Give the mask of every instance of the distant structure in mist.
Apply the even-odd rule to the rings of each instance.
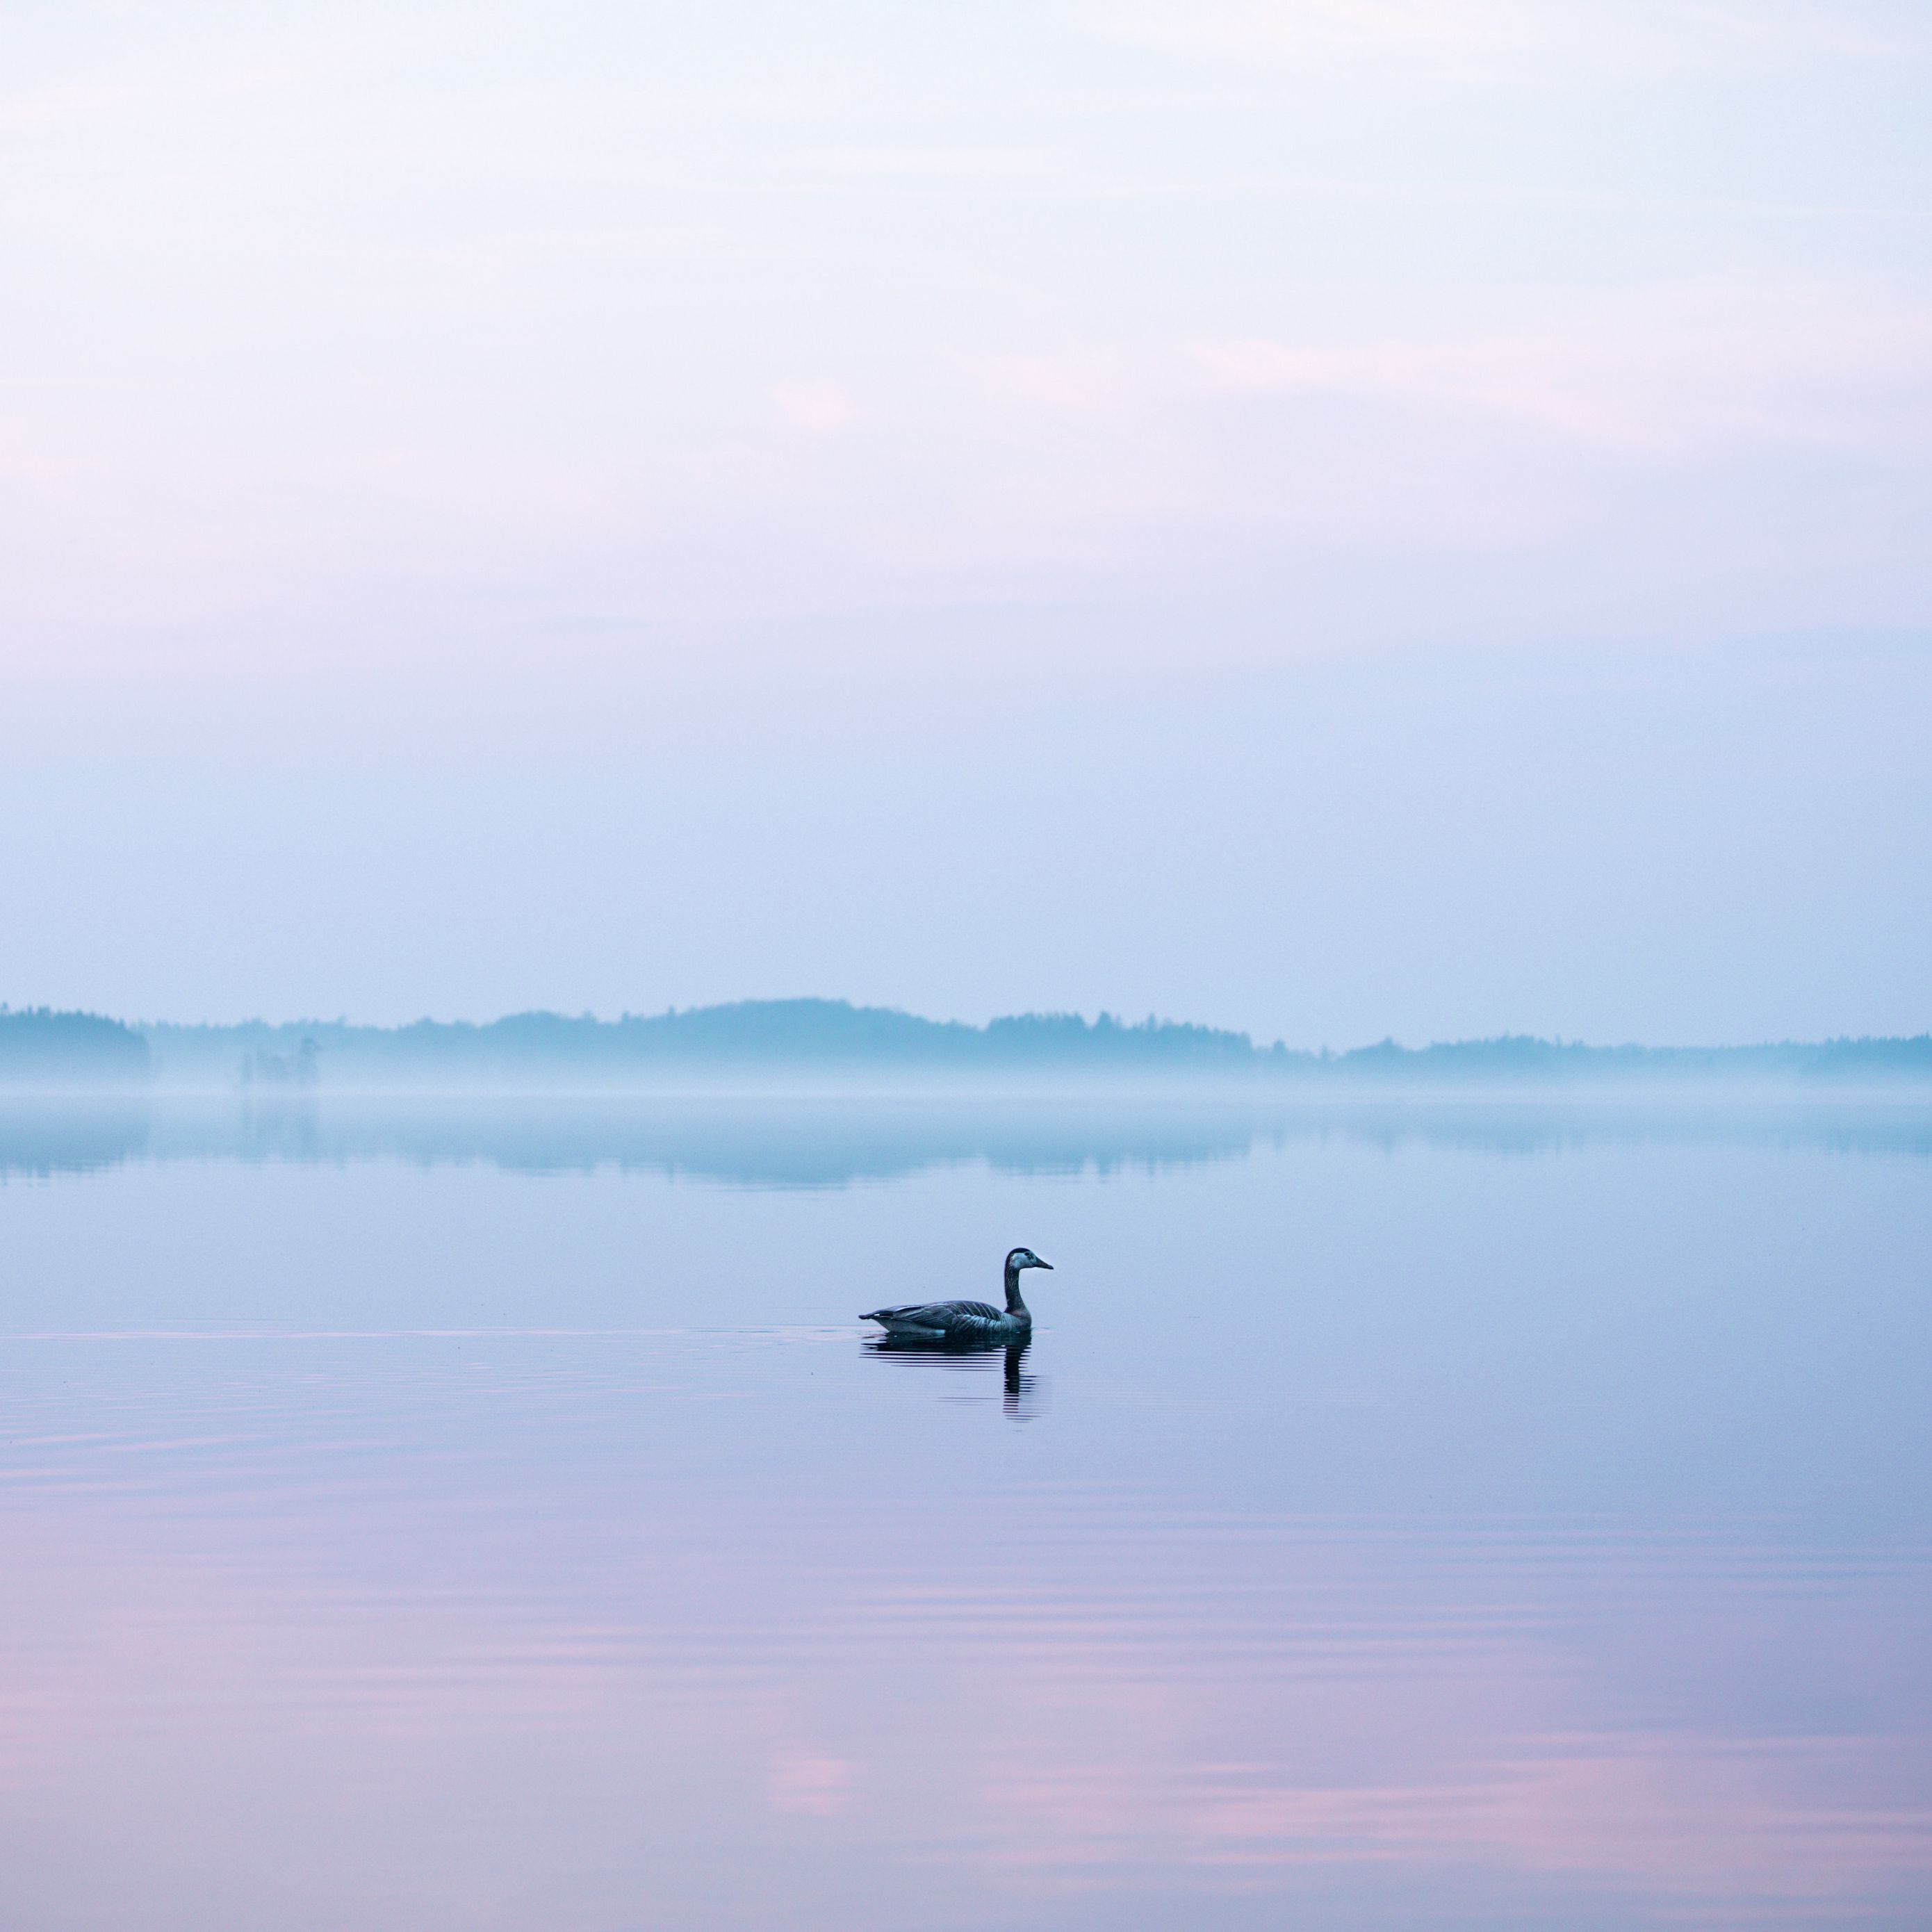
[[[225,1026],[130,1025],[93,1015],[0,1009],[0,1086],[163,1086],[305,1092],[316,1089],[686,1090],[710,1088],[1193,1088],[1274,1093],[1418,1088],[1562,1089],[1676,1085],[1818,1088],[1932,1084],[1932,1036],[1723,1048],[1594,1047],[1517,1036],[1408,1049],[1390,1041],[1339,1054],[1256,1046],[1246,1034],[1154,1019],[1131,1025],[1109,1016],[1021,1015],[977,1027],[823,999],[747,1002],[608,1022],[532,1012],[482,1025],[422,1021],[394,1029],[317,1022]]]
[[[318,1085],[320,1080],[320,1051],[316,1040],[306,1031],[291,1054],[253,1047],[244,1053],[239,1064],[239,1081],[244,1088],[261,1086],[277,1088],[308,1089]]]

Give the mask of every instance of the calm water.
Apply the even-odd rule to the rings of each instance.
[[[8,1930],[771,1928],[1925,1927],[1932,1914],[1932,1113],[1430,1109],[1300,1116],[978,1106],[332,1106],[306,1109],[0,1107],[0,1917]],[[1042,1327],[1023,1359],[880,1354],[862,1340],[856,1310],[932,1294],[998,1294],[1000,1256],[1026,1241],[1058,1264],[1028,1284]]]

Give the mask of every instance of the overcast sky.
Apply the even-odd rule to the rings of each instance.
[[[1163,1012],[1318,1045],[1504,1030],[1666,1041],[1925,1030],[1932,1014],[1932,18],[1920,1],[1098,0],[1090,4],[14,4],[0,36],[0,998],[161,1017],[471,1016],[537,1004],[611,1013],[757,994],[822,992],[973,1018],[1029,1006]]]

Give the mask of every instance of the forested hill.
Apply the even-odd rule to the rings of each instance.
[[[831,1000],[748,1002],[608,1021],[537,1012],[480,1024],[424,1021],[391,1029],[334,1022],[134,1027],[92,1015],[0,1010],[0,1084],[154,1084],[224,1088],[688,1088],[706,1085],[1028,1084],[1083,1082],[1292,1090],[1423,1088],[1562,1089],[1718,1085],[1790,1088],[1932,1086],[1932,1036],[1721,1048],[1596,1047],[1518,1036],[1408,1048],[1390,1042],[1339,1053],[1258,1046],[1242,1033],[1154,1019],[1129,1025],[1109,1016],[1024,1015],[974,1027]]]
[[[90,1014],[40,1009],[15,1010],[0,1005],[0,1084],[93,1084],[119,1086],[144,1082],[150,1072],[150,1052],[143,1035],[118,1021]]]
[[[747,1002],[604,1021],[536,1011],[483,1024],[424,1021],[389,1030],[333,1022],[214,1028],[147,1027],[160,1078],[200,1079],[218,1064],[241,1068],[242,1078],[349,1084],[464,1084],[479,1081],[622,1085],[752,1079],[776,1073],[811,1082],[858,1075],[941,1080],[1064,1072],[1224,1074],[1248,1078],[1264,1060],[1245,1034],[1155,1020],[1130,1026],[1105,1015],[1092,1024],[1077,1016],[1024,1016],[996,1020],[983,1028],[822,999]]]

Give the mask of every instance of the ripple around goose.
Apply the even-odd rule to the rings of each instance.
[[[884,1308],[866,1312],[860,1318],[878,1323],[894,1339],[958,1346],[1009,1345],[1030,1336],[1033,1318],[1020,1291],[1020,1276],[1028,1268],[1052,1271],[1052,1266],[1026,1247],[1016,1247],[1006,1255],[1004,1266],[1006,1306],[1004,1312],[988,1304],[974,1300],[949,1300]]]

